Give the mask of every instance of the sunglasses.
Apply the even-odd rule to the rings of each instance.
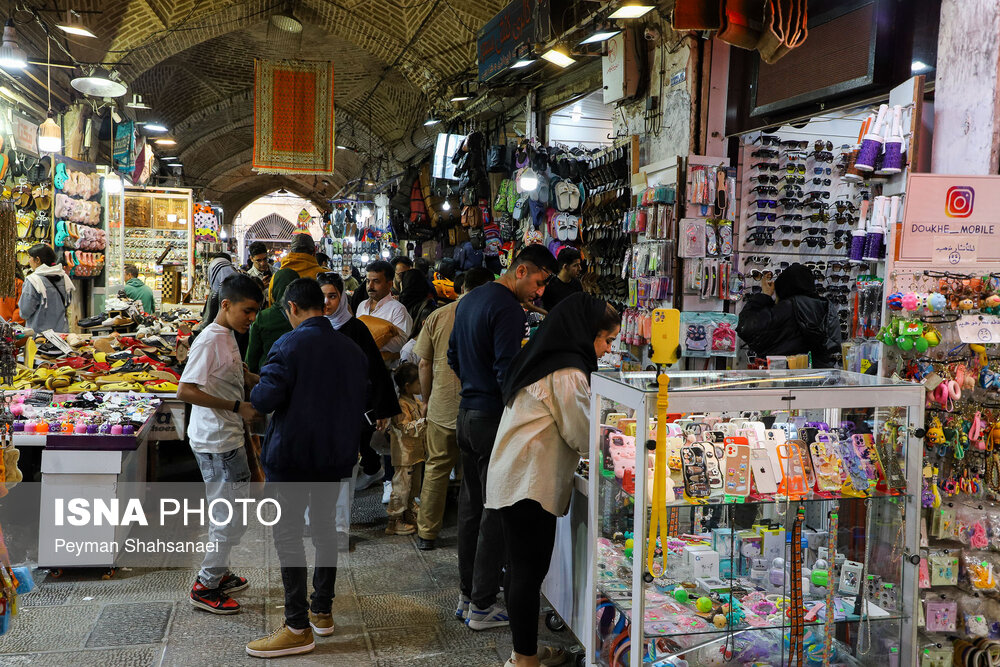
[[[779,216],[780,219],[785,220],[799,221],[803,220],[803,216],[800,214],[787,213]]]
[[[760,280],[765,277],[771,277],[774,275],[772,271],[768,270],[762,270],[754,269],[750,271],[750,277],[755,280]]]
[[[778,228],[782,233],[801,233],[803,228],[801,226],[787,225],[779,225]]]
[[[829,219],[829,215],[825,213],[813,213],[808,215],[809,219],[814,222],[827,222]]]
[[[845,284],[852,281],[852,276],[845,274],[829,274],[826,279],[833,282],[840,282]]]
[[[843,294],[831,294],[828,298],[832,303],[846,304],[848,303],[848,299],[847,295]]]
[[[803,203],[803,205],[813,209],[821,210],[825,210],[830,207],[829,203],[826,203],[818,199],[813,199]]]
[[[831,167],[814,167],[812,172],[816,175],[831,175]]]
[[[818,227],[810,227],[806,229],[807,233],[811,235],[824,235],[828,234],[828,230],[824,228]]]
[[[759,264],[764,265],[769,265],[771,261],[769,257],[765,256],[758,256],[754,255],[752,256],[748,256],[745,261],[747,263]]]
[[[814,151],[819,152],[824,150],[829,151],[833,151],[833,145],[831,141],[827,141],[817,140],[814,144]]]
[[[821,236],[807,236],[804,240],[809,247],[816,247],[825,248],[828,244],[827,239]]]
[[[777,194],[778,190],[776,187],[768,185],[757,185],[749,191],[764,194]]]
[[[751,157],[756,158],[774,158],[780,156],[780,151],[770,148],[761,148],[751,153]]]
[[[774,200],[762,199],[758,199],[749,203],[756,204],[757,208],[776,208],[778,202]]]
[[[788,174],[781,179],[784,180],[789,184],[794,185],[803,185],[805,182],[805,176],[799,175]]]
[[[833,162],[834,157],[833,153],[825,151],[813,153],[814,160],[821,162]]]
[[[754,235],[764,234],[769,235],[775,231],[775,226],[756,225],[748,228],[750,232],[750,236],[756,236]]]
[[[800,198],[804,197],[804,193],[800,185],[786,185],[781,188],[781,191],[785,197],[792,198]]]
[[[779,201],[783,207],[788,208],[798,207],[802,206],[804,202],[799,199],[790,197],[784,197],[779,199]]]
[[[765,233],[760,233],[756,234],[752,234],[747,237],[747,241],[759,246],[764,245],[774,245],[774,241],[773,237]]]
[[[808,192],[807,196],[815,198],[830,199],[830,191],[813,190]]]
[[[847,213],[838,213],[834,216],[834,220],[839,224],[856,224],[859,220],[858,216],[854,216]]]
[[[780,182],[781,178],[779,176],[775,175],[759,174],[761,175],[751,176],[749,180],[755,181],[762,184],[772,184],[776,185]]]
[[[782,168],[778,163],[772,162],[765,162],[759,162],[751,165],[751,168],[760,170],[765,171],[777,171]]]
[[[831,261],[829,263],[830,268],[833,269],[849,270],[852,268],[852,264],[848,261],[844,260],[837,260]]]
[[[808,159],[809,153],[798,151],[784,151],[784,157],[789,160],[794,161],[803,161]]]
[[[795,164],[789,163],[783,166],[788,174],[793,174],[797,173],[800,174],[805,175],[806,171],[806,168],[804,164]]]
[[[760,135],[759,140],[763,146],[778,146],[782,144],[780,137],[776,136]]]
[[[841,200],[834,203],[838,212],[843,213],[846,211],[854,212],[859,209],[851,202]]]
[[[831,186],[831,179],[827,178],[826,179],[820,178],[812,178],[812,185],[825,186]]]
[[[852,232],[849,230],[836,230],[833,235],[835,241],[839,241],[846,242],[852,238]]]
[[[771,212],[756,211],[758,212],[751,212],[748,216],[748,218],[753,218],[751,217],[756,216],[756,220],[759,222],[769,221],[773,222],[776,218],[776,213]]]
[[[779,142],[782,147],[789,148],[795,148],[803,150],[807,148],[809,144],[807,140],[784,140]]]

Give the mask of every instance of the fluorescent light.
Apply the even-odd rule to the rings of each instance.
[[[158,145],[171,146],[176,145],[176,141],[172,139],[168,138],[159,138],[155,140],[154,139],[154,143]]]
[[[167,132],[168,128],[162,125],[155,123],[147,123],[143,126],[146,130],[154,132]]]
[[[459,102],[466,101],[473,98],[469,95],[465,94],[458,94],[449,99],[452,102]]]
[[[68,8],[65,21],[56,24],[56,27],[68,34],[92,38],[96,38],[96,35],[83,24],[80,15],[75,11]]]
[[[159,157],[160,161],[175,161],[180,159],[174,156],[161,156],[163,157]]]
[[[348,147],[343,145],[336,145],[336,148],[339,150],[348,150]]]
[[[932,68],[929,65],[919,60],[914,60],[911,64],[911,72],[915,74],[923,72]]]
[[[613,13],[609,15],[609,19],[631,19],[638,18],[644,15],[654,8],[652,5],[629,4],[622,6]]]
[[[513,63],[510,67],[512,69],[518,69],[526,67],[534,63],[536,59],[530,58],[521,58]]]
[[[435,118],[429,118],[422,124],[425,126],[432,126],[437,124],[441,121]]]
[[[620,33],[621,29],[607,29],[605,30],[599,30],[579,43],[582,44],[587,44],[605,41],[606,40]]]
[[[541,56],[542,58],[558,66],[563,68],[567,67],[575,62],[574,59],[564,52],[553,48],[545,52]]]

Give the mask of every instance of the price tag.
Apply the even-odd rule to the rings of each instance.
[[[956,325],[960,341],[964,343],[976,343],[983,344],[1000,343],[1000,317],[983,315],[961,316]]]
[[[67,343],[53,330],[49,329],[41,333],[46,339],[46,340],[56,347],[65,354],[73,354],[73,348]]]
[[[868,359],[861,359],[859,367],[861,373],[865,373],[871,368],[872,362]]]

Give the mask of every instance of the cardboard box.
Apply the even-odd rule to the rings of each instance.
[[[720,560],[718,552],[710,550],[692,552],[690,555],[692,571],[692,575],[696,578],[719,578],[719,570]]]

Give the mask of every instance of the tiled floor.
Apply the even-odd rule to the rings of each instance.
[[[10,632],[0,638],[0,665],[190,666],[260,665],[266,662],[246,656],[245,643],[274,629],[282,622],[283,590],[272,547],[265,545],[267,568],[241,572],[253,585],[238,596],[244,610],[236,616],[216,616],[195,609],[185,600],[195,574],[193,570],[121,570],[109,581],[101,581],[99,570],[68,571],[58,580],[39,569],[36,574],[37,588],[21,599],[22,606]],[[318,639],[315,653],[276,660],[277,665],[336,665],[394,667],[500,666],[511,653],[510,635],[505,628],[476,633],[462,626],[453,616],[458,590],[454,519],[448,520],[436,551],[418,552],[413,538],[384,536],[385,515],[377,488],[358,494],[354,505],[351,552],[342,559],[333,611],[337,629],[333,637]],[[570,646],[574,640],[566,632],[555,636],[540,623],[543,642]]]

